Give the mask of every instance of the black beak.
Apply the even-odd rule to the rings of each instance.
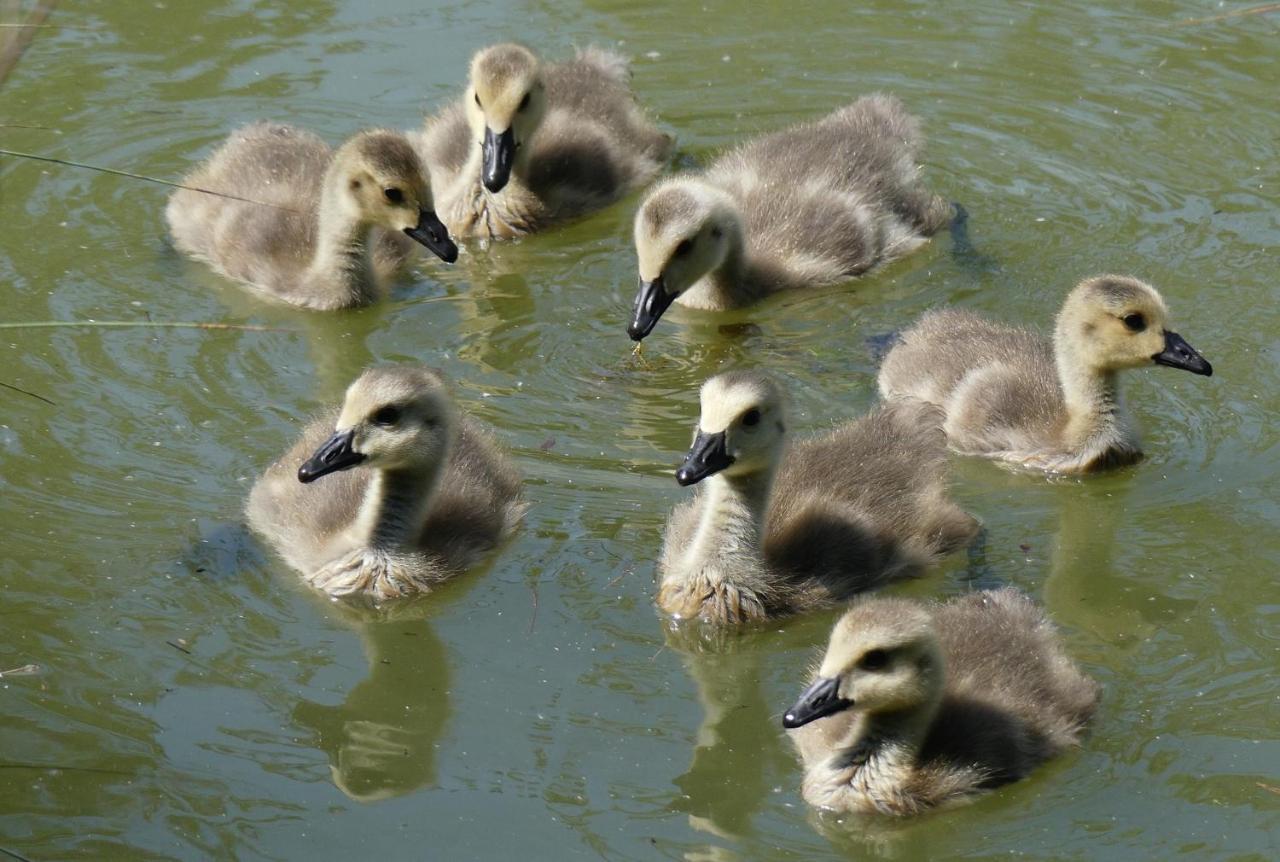
[[[323,443],[309,459],[298,468],[298,480],[303,483],[308,483],[330,473],[350,468],[364,461],[366,456],[353,450],[352,445],[354,430],[336,433]]]
[[[783,716],[783,727],[789,729],[797,728],[815,720],[844,710],[852,706],[854,702],[838,696],[838,678],[819,678],[802,693],[797,701]]]
[[[652,330],[664,312],[675,299],[675,295],[667,293],[663,278],[660,276],[649,282],[641,281],[633,309],[633,318],[627,330],[631,339],[638,342],[645,338]]]
[[[510,127],[500,135],[496,134],[486,126],[482,149],[482,181],[485,188],[493,194],[502,190],[508,182],[513,165],[516,148],[513,128]]]
[[[1175,368],[1186,370],[1199,375],[1212,376],[1212,365],[1179,335],[1173,332],[1165,330],[1164,334],[1165,338],[1165,349],[1152,357],[1155,363]]]
[[[416,226],[412,228],[405,228],[404,232],[413,239],[427,248],[448,264],[455,262],[458,256],[458,249],[456,245],[450,238],[447,230],[433,211],[422,209],[419,215],[419,220]]]
[[[699,429],[692,446],[683,462],[676,472],[676,479],[681,486],[688,486],[721,471],[734,463],[734,459],[727,453],[727,437],[724,431],[713,434],[707,434]]]

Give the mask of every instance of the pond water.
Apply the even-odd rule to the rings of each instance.
[[[19,859],[791,859],[882,858],[1274,859],[1280,851],[1280,505],[1280,316],[1275,299],[1280,163],[1276,119],[1280,17],[1207,2],[1007,3],[622,2],[618,0],[125,3],[62,3],[0,88],[2,146],[176,180],[235,125],[265,117],[309,127],[333,142],[368,124],[410,128],[457,93],[473,50],[515,37],[556,58],[587,42],[619,47],[634,57],[634,88],[692,166],[745,136],[816,116],[871,90],[896,92],[927,125],[929,182],[968,208],[979,257],[956,258],[946,237],[871,277],[721,317],[673,309],[646,343],[646,365],[632,361],[625,326],[635,283],[630,199],[582,222],[516,243],[468,247],[452,269],[425,256],[387,304],[353,313],[317,314],[268,305],[174,253],[165,236],[161,185],[0,156],[2,325],[43,321],[208,322],[256,329],[22,327],[0,330],[0,383],[0,411],[0,672],[35,663],[39,672],[0,678],[0,848]],[[1162,289],[1182,334],[1214,363],[1212,379],[1156,368],[1125,377],[1149,456],[1141,465],[1082,483],[1016,475],[984,462],[956,461],[954,494],[987,525],[986,546],[896,591],[926,598],[1011,582],[1044,601],[1082,665],[1106,687],[1084,748],[969,807],[899,823],[814,816],[798,796],[800,771],[779,722],[835,615],[791,620],[708,648],[669,635],[652,606],[654,563],[667,510],[685,495],[670,475],[690,439],[700,381],[727,366],[765,366],[790,379],[799,429],[857,415],[874,402],[874,361],[866,342],[945,302],[1044,327],[1075,280],[1105,270],[1136,274]],[[371,616],[315,596],[243,530],[240,510],[252,479],[368,362],[420,360],[445,369],[464,407],[496,428],[525,474],[531,509],[521,533],[487,566],[422,601]]]

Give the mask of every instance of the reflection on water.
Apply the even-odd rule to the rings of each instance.
[[[425,620],[410,619],[378,619],[349,607],[347,616],[357,626],[369,663],[369,675],[350,690],[340,704],[328,705],[302,699],[292,711],[296,724],[313,732],[313,744],[327,754],[334,784],[350,798],[364,803],[400,796],[435,783],[437,745],[449,716],[449,673],[446,648]]]
[[[768,792],[769,754],[772,747],[765,738],[772,723],[769,717],[772,712],[762,690],[760,658],[750,651],[696,651],[684,653],[686,667],[697,685],[698,700],[703,709],[692,758],[687,770],[673,781],[681,793],[670,803],[673,810],[687,813],[692,828],[733,843],[751,831],[753,815],[760,809]]]
[[[494,369],[507,372],[520,371],[522,364],[545,359],[535,357],[538,350],[537,328],[529,325],[535,318],[535,302],[529,281],[518,271],[497,272],[486,263],[472,262],[472,276],[488,286],[483,291],[467,290],[459,294],[454,304],[462,331],[471,336],[459,353],[459,357],[484,369]]]
[[[1175,613],[1185,613],[1195,607],[1195,602],[1154,595],[1126,584],[1125,556],[1116,554],[1117,533],[1131,512],[1132,500],[1128,484],[1116,484],[1104,492],[1089,482],[1072,482],[1065,484],[1059,498],[1058,526],[1044,587],[1044,601],[1051,617],[1063,625],[1089,633],[1095,639],[1115,646],[1132,648],[1157,630],[1161,619]]]

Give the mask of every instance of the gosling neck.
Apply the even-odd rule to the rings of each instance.
[[[353,211],[347,198],[346,179],[332,166],[326,175],[316,220],[316,246],[307,274],[308,281],[328,285],[334,294],[331,300],[325,302],[326,307],[340,307],[367,304],[375,300],[377,291],[370,239],[372,225]]]
[[[690,307],[714,310],[735,308],[752,303],[761,298],[767,291],[762,274],[758,269],[749,265],[746,254],[744,231],[740,215],[735,212],[723,219],[726,247],[723,261],[680,295],[676,301]]]
[[[483,161],[482,147],[478,145],[470,149],[466,163],[450,187],[438,196],[438,206],[448,214],[448,223],[451,231],[483,237],[502,238],[521,236],[537,228],[543,215],[544,207],[538,195],[530,187],[528,181],[531,148],[529,142],[530,135],[519,142],[507,184],[497,193],[489,192],[482,183]],[[483,137],[484,132],[482,128],[478,134],[472,133],[477,140]]]
[[[1128,436],[1116,371],[1096,368],[1073,346],[1060,325],[1055,336],[1055,360],[1066,412],[1066,422],[1062,433],[1064,446],[1071,451],[1097,447],[1103,449],[1122,443]]]
[[[407,551],[417,548],[426,514],[443,471],[443,458],[430,465],[374,471],[353,529],[356,539],[365,547],[386,552]]]
[[[830,765],[836,769],[848,769],[866,773],[869,784],[878,776],[890,777],[903,775],[916,761],[940,709],[941,695],[939,691],[933,698],[913,707],[894,711],[858,715],[851,724],[849,731],[839,744]]]
[[[743,581],[739,585],[750,589],[763,588],[765,568],[762,547],[769,498],[773,482],[775,467],[771,466],[751,474],[729,476],[718,474],[707,479],[706,496],[698,526],[686,556],[685,572],[699,574],[714,581],[734,580]]]

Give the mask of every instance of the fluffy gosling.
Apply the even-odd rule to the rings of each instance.
[[[895,97],[879,94],[863,97],[825,117],[751,140],[718,160],[702,173],[679,175],[659,184],[646,198],[636,215],[634,233],[640,281],[628,333],[634,341],[645,339],[673,301],[696,309],[721,310],[748,305],[774,292],[842,281],[898,258],[921,246],[951,219],[952,207],[922,185],[918,160],[923,141],[918,122]]]
[[[812,806],[844,812],[910,815],[939,806],[966,801],[991,788],[1024,777],[1040,763],[1078,744],[1085,724],[1095,710],[1099,687],[1067,656],[1051,623],[1030,599],[1011,588],[967,594],[940,605],[877,597],[858,601],[839,619],[812,682],[782,719],[805,764],[802,795]]]
[[[951,447],[961,453],[986,457],[1053,473],[1085,473],[1133,463],[1143,457],[1138,437],[1121,397],[1117,372],[1129,368],[1162,365],[1210,376],[1212,365],[1172,329],[1166,304],[1153,287],[1132,277],[1106,275],[1087,279],[1071,291],[1058,315],[1052,341],[1035,332],[990,321],[966,311],[947,309],[929,312],[902,334],[901,341],[887,355],[877,378],[884,398],[918,398],[940,406],[947,412],[944,427]]]
[[[165,213],[176,248],[209,264],[215,270],[277,300],[313,309],[338,309],[370,304],[381,297],[386,283],[408,258],[413,239],[449,263],[457,259],[458,250],[436,215],[428,177],[408,139],[398,132],[375,130],[360,132],[334,152],[320,138],[306,131],[274,123],[254,123],[235,132],[210,157],[183,180],[186,185],[218,194],[180,188],[171,196]]]
[[[703,483],[699,494],[674,509],[666,527],[657,604],[669,615],[718,623],[738,623],[830,605],[893,579],[917,574],[920,568],[967,544],[979,529],[976,521],[948,499],[946,492],[947,458],[938,410],[920,402],[894,404],[786,449],[789,422],[782,388],[768,376],[755,372],[731,372],[709,379],[701,389],[701,414],[693,446],[675,476],[681,485]]]
[[[653,126],[636,102],[629,86],[630,72],[626,58],[598,48],[580,49],[572,60],[547,64],[524,46],[500,43],[477,52],[471,63],[469,84],[461,100],[427,121],[421,140],[423,159],[431,171],[441,216],[455,235],[490,238],[520,236],[604,207],[632,190],[648,183],[669,160],[673,140]]]
[[[420,366],[392,366],[367,369],[348,389],[341,410],[311,422],[294,446],[256,482],[247,505],[248,522],[309,584],[333,596],[362,596],[378,601],[421,593],[471,566],[514,531],[526,508],[520,500],[520,477],[485,430],[456,409],[439,375]]]

